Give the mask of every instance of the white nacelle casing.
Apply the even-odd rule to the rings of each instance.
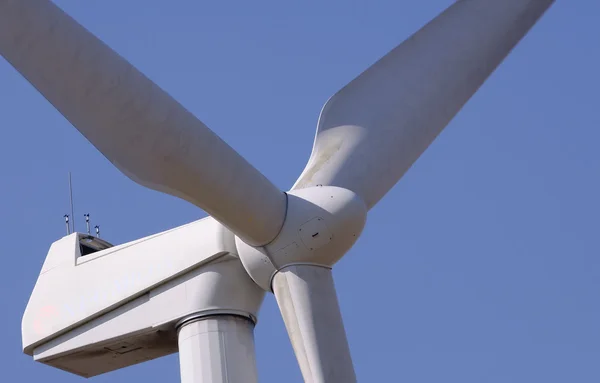
[[[238,258],[233,234],[211,217],[193,223],[135,241],[82,256],[80,243],[87,235],[75,233],[61,239],[51,246],[23,316],[22,333],[24,351],[36,360],[82,376],[89,377],[176,352],[177,348],[176,323],[189,315],[234,314],[255,320],[265,293],[249,278]]]

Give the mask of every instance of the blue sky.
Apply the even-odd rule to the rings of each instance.
[[[599,3],[591,0],[559,1],[547,14],[391,192],[370,213],[367,227],[357,244],[335,268],[336,283],[358,378],[364,382],[598,382],[600,375],[600,223],[600,176],[598,92],[600,88]],[[170,93],[282,189],[287,190],[301,172],[310,153],[319,109],[331,94],[453,2],[449,0],[411,1],[327,0],[257,1],[60,0],[55,2]],[[63,214],[68,212],[67,171],[73,171],[77,227],[83,232],[83,213],[90,213],[93,225],[100,224],[104,238],[117,244],[199,219],[206,214],[186,202],[141,187],[122,175],[1,58],[0,61],[0,172],[0,235],[3,266],[0,270],[1,327],[6,332],[0,350],[3,381],[79,382],[82,378],[36,363],[21,353],[20,319],[50,244],[64,234]],[[255,334],[260,382],[301,382],[301,376],[272,295],[263,304]],[[94,382],[179,381],[178,355],[172,356],[94,378]]]

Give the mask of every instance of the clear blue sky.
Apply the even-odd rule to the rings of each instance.
[[[391,192],[370,213],[367,227],[358,243],[335,268],[337,286],[358,378],[363,382],[558,382],[597,383],[600,379],[600,180],[599,127],[600,3],[592,0],[559,1]],[[410,1],[336,0],[247,1],[59,0],[58,4],[169,92],[282,189],[289,189],[303,168],[311,149],[318,114],[327,97],[453,2],[449,0]],[[68,212],[67,171],[73,171],[78,229],[83,230],[83,214],[89,212],[107,240],[117,244],[201,218],[206,214],[188,203],[138,186],[116,170],[8,64],[0,58],[0,182],[1,298],[0,328],[5,331],[0,350],[2,382],[80,382],[82,378],[36,363],[21,353],[20,319],[50,244],[64,234],[63,214]],[[266,298],[255,334],[260,382],[301,382],[301,376],[272,295]],[[179,378],[177,354],[95,378],[93,382],[176,382]]]

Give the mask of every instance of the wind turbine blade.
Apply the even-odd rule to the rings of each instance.
[[[325,105],[320,116],[313,150],[306,168],[292,189],[308,187],[320,184],[347,188],[361,196],[369,208],[373,207],[397,182],[549,7],[554,0],[459,0],[406,41],[394,49],[332,97]]]
[[[130,64],[48,0],[0,0],[0,54],[36,88],[110,161],[127,176],[144,186],[182,198],[200,207],[251,245],[263,245],[271,241],[278,233],[285,215],[285,195],[193,115]]]
[[[310,383],[349,383],[356,382],[356,378],[332,276],[331,269],[310,265],[293,265],[280,270],[273,279],[272,287],[305,382]]]

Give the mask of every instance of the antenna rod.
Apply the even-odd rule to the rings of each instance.
[[[96,235],[97,238],[100,238],[100,226],[96,225],[95,227]]]
[[[69,216],[70,215],[65,214],[64,217],[66,225],[66,227],[67,235],[71,234],[70,233]]]
[[[90,223],[89,214],[84,214],[85,219],[86,223],[87,234],[89,235],[90,233]]]
[[[72,231],[75,232],[74,210],[73,204],[73,200],[72,185],[71,173],[70,170],[68,174],[69,176],[69,185],[70,205],[71,213],[72,221],[71,219],[72,227]]]

